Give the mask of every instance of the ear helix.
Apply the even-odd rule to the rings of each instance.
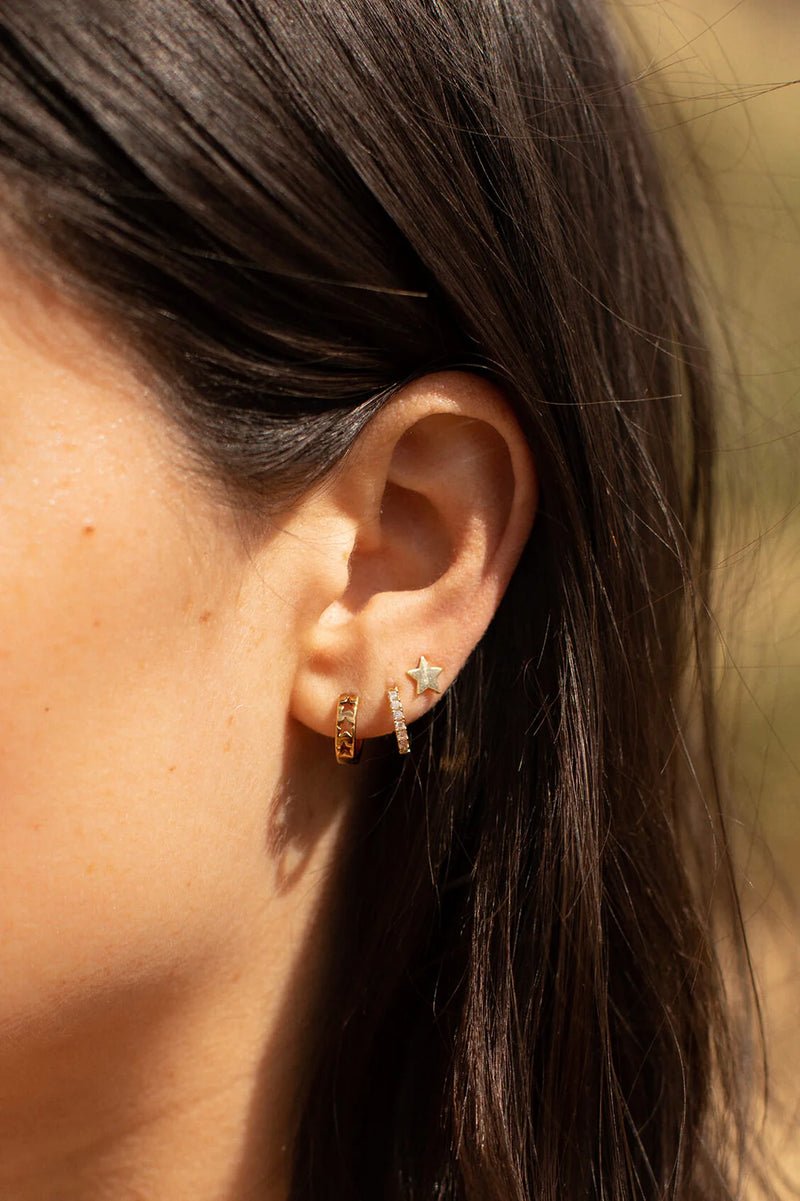
[[[337,703],[334,745],[336,759],[339,764],[356,764],[360,758],[363,742],[357,739],[356,728],[359,697],[353,690],[339,695]],[[410,741],[398,685],[392,681],[387,688],[387,696],[391,710],[399,754],[404,755],[410,752]],[[438,678],[443,668],[430,664],[425,656],[421,654],[417,668],[408,669],[406,674],[415,681],[417,697],[428,690],[440,693],[441,689]]]

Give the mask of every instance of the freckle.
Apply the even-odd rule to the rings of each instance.
[[[228,717],[226,723],[228,727],[232,726],[233,723],[235,718],[235,714],[231,713]]]
[[[177,765],[172,765],[168,767],[168,772],[171,773],[175,772],[177,769]]]
[[[94,619],[92,625],[93,623],[93,628],[98,628],[102,625],[100,619]]]
[[[86,867],[86,874],[93,874],[95,870],[95,863],[89,863]]]
[[[206,624],[210,620],[213,615],[212,610],[206,610],[201,613],[199,620],[200,624]]]
[[[83,532],[84,536],[92,536],[95,532],[95,526],[91,524],[86,524],[83,528]]]
[[[49,706],[45,706],[44,708],[44,712],[47,713],[48,713],[51,711],[51,707]]]
[[[223,748],[224,753],[226,753],[230,751],[232,746],[232,744],[231,740],[228,740],[225,744]]]

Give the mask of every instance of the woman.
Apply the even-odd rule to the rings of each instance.
[[[0,178],[2,182],[2,633],[3,913],[0,1061],[0,1195],[18,1201],[81,1198],[466,1201],[732,1196],[738,1151],[732,1050],[711,926],[712,875],[725,882],[725,844],[715,796],[707,653],[713,415],[703,338],[651,146],[603,11],[589,0],[5,0],[0,15]]]

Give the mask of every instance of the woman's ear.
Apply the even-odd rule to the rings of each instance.
[[[317,493],[304,500],[294,531],[309,539],[317,557],[313,605],[305,606],[291,704],[292,716],[318,733],[333,735],[337,697],[348,690],[359,695],[358,738],[390,733],[394,726],[385,691],[397,683],[408,723],[426,711],[451,683],[491,621],[529,535],[538,497],[531,451],[502,392],[488,380],[465,372],[451,371],[425,376],[400,390],[362,432],[341,466]],[[408,670],[417,668],[421,657],[440,671],[427,678],[435,685],[421,692]]]

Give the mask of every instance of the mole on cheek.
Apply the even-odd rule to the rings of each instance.
[[[83,528],[83,536],[92,536],[95,532],[95,526],[92,524],[86,524]]]

